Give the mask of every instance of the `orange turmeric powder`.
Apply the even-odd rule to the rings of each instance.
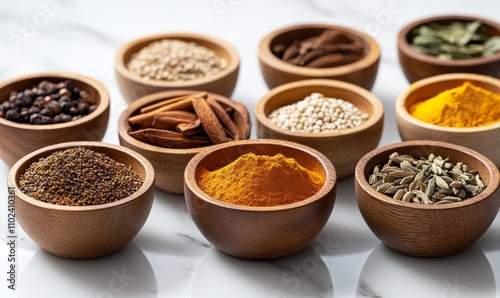
[[[216,199],[225,202],[239,205],[254,206],[273,206],[289,204],[303,200],[317,193],[324,183],[324,175],[307,169],[302,166],[293,158],[287,158],[279,153],[274,156],[258,155],[251,153],[246,153],[228,165],[212,172],[203,168],[198,180],[199,187],[206,193]]]
[[[412,116],[422,121],[432,124],[450,127],[473,127],[489,125],[500,121],[500,96],[481,87],[475,86],[466,81],[463,85],[440,93],[432,98],[422,101],[416,103],[411,106],[409,111]]]

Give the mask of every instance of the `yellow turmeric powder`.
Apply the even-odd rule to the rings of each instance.
[[[274,156],[258,155],[250,152],[241,156],[236,160],[226,166],[214,171],[203,169],[198,179],[198,185],[207,194],[218,200],[233,204],[251,206],[273,206],[289,204],[303,200],[317,193],[324,183],[324,175],[307,169],[302,166],[293,158],[287,158],[279,153]]]
[[[473,127],[489,125],[500,121],[500,95],[494,93],[480,87],[475,86],[466,81],[463,85],[440,93],[432,98],[422,101],[416,103],[411,106],[409,111],[412,116],[422,121],[432,124],[450,127]]]

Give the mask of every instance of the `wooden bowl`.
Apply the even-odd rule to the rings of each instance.
[[[495,93],[500,94],[500,80],[490,77],[481,75],[464,73],[458,73],[454,74],[445,74],[432,77],[415,82],[397,98],[395,106],[397,122],[399,133],[403,141],[412,140],[431,140],[448,142],[467,147],[479,152],[489,158],[495,164],[500,167],[500,152],[497,148],[497,141],[500,137],[500,122],[486,126],[467,128],[458,128],[441,126],[427,123],[414,118],[409,112],[410,107],[416,102],[430,98],[443,91],[457,87],[468,81],[475,85]]]
[[[195,224],[208,241],[221,251],[232,256],[245,259],[266,260],[281,258],[292,254],[301,250],[314,240],[326,223],[330,216],[335,202],[337,181],[335,169],[331,163],[323,154],[309,147],[295,143],[277,140],[243,140],[213,146],[204,150],[195,156],[186,166],[184,185],[187,208]],[[295,158],[297,162],[306,168],[324,172],[325,176],[325,184],[316,194],[304,200],[286,205],[267,207],[244,206],[227,203],[214,199],[202,191],[197,184],[197,179],[202,168],[213,170],[225,166],[242,155],[251,152],[260,155],[274,155],[280,152],[287,157]]]
[[[382,133],[384,109],[382,102],[372,93],[358,86],[344,82],[332,80],[305,80],[286,84],[275,88],[271,90],[256,103],[255,114],[257,125],[257,138],[272,139],[280,139],[300,143],[316,149],[328,157],[334,165],[339,179],[353,175],[356,164],[361,157],[371,150],[377,147]],[[369,119],[358,127],[330,133],[317,133],[295,132],[279,128],[269,120],[268,115],[278,108],[301,100],[314,92],[319,92],[326,96],[345,100],[350,102],[369,115]]]
[[[131,103],[137,99],[153,93],[165,91],[184,89],[208,91],[230,97],[234,90],[237,82],[239,72],[240,60],[239,55],[235,48],[225,41],[211,36],[192,33],[166,33],[147,36],[133,40],[121,46],[118,50],[115,56],[115,75],[121,94],[128,103]],[[186,81],[168,81],[149,79],[143,78],[131,72],[126,66],[131,57],[141,49],[155,41],[163,40],[164,39],[177,39],[198,44],[206,47],[212,50],[218,55],[227,60],[227,67],[217,74],[212,76],[201,79]]]
[[[405,76],[410,83],[429,77],[441,74],[450,73],[473,73],[486,75],[498,78],[500,78],[500,52],[488,56],[475,58],[455,60],[445,60],[419,52],[411,47],[411,41],[414,36],[412,30],[422,25],[434,22],[442,24],[448,24],[454,21],[464,22],[479,21],[483,24],[483,28],[488,35],[495,36],[500,36],[500,23],[475,16],[444,15],[438,16],[428,17],[411,22],[400,30],[398,35],[397,42],[398,54],[400,65]]]
[[[369,90],[372,88],[376,79],[380,57],[380,49],[378,44],[374,39],[362,32],[351,28],[341,26],[326,24],[301,24],[281,28],[271,32],[261,39],[258,50],[259,65],[264,79],[269,89],[276,87],[283,84],[295,81],[309,79],[331,79],[349,82]],[[275,45],[280,44],[291,45],[296,39],[300,40],[319,35],[324,31],[330,29],[351,34],[359,38],[359,41],[366,46],[364,57],[357,61],[343,66],[323,68],[317,68],[297,66],[281,60],[271,50]]]
[[[500,204],[499,190],[500,176],[499,171],[489,159],[477,152],[465,147],[443,142],[429,141],[409,141],[388,145],[374,150],[365,155],[357,165],[355,175],[355,190],[359,209],[365,221],[374,234],[385,244],[395,250],[408,255],[422,257],[436,257],[449,255],[459,251],[471,245],[483,235],[496,217]],[[426,205],[396,200],[378,192],[368,184],[368,178],[376,165],[384,165],[389,159],[389,155],[394,152],[401,154],[409,154],[416,157],[427,156],[431,153],[450,158],[450,162],[456,163],[460,161],[467,165],[470,170],[477,170],[484,183],[488,186],[478,196],[455,203],[434,205]]]
[[[118,126],[118,134],[120,144],[133,150],[144,156],[152,163],[156,173],[156,187],[167,192],[177,194],[184,194],[183,181],[185,168],[191,158],[201,151],[206,149],[211,146],[184,149],[166,148],[146,143],[138,140],[128,134],[131,129],[130,125],[127,120],[132,116],[139,114],[141,108],[155,104],[169,98],[173,98],[189,94],[195,94],[199,91],[189,90],[177,90],[175,91],[166,91],[153,94],[146,96],[135,101],[120,115]],[[220,103],[233,108],[235,112],[234,121],[240,129],[245,132],[245,139],[250,137],[251,124],[248,112],[245,106],[221,95],[209,93]]]
[[[94,142],[68,142],[42,148],[27,155],[14,164],[8,175],[9,201],[15,197],[16,218],[23,229],[30,238],[43,249],[50,253],[60,257],[81,259],[101,257],[113,253],[131,241],[142,227],[149,215],[153,203],[155,174],[152,166],[147,159],[132,150],[116,145]],[[91,206],[69,206],[46,203],[32,198],[21,192],[18,185],[20,177],[32,163],[55,152],[76,147],[84,147],[104,154],[119,162],[131,167],[143,179],[143,185],[134,194],[115,202]]]
[[[68,79],[72,81],[76,87],[86,91],[99,107],[88,115],[77,120],[64,123],[42,125],[22,124],[0,118],[0,156],[7,165],[11,166],[18,160],[25,155],[43,147],[63,142],[78,141],[98,141],[102,140],[107,128],[109,117],[110,96],[104,85],[94,79],[78,74],[63,72],[44,72],[19,76],[0,83],[0,101],[4,101],[8,99],[10,91],[22,91],[35,85],[44,80],[48,80],[54,82],[59,82]]]

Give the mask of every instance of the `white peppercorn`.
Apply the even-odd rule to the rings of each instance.
[[[347,101],[340,99],[326,97],[320,93],[313,93],[304,99],[293,104],[281,107],[270,113],[268,117],[277,127],[295,132],[328,133],[356,127],[360,125],[369,118],[368,114],[362,112],[354,105]]]

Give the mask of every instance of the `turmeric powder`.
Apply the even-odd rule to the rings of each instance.
[[[274,156],[258,155],[248,152],[226,166],[214,171],[202,169],[198,181],[199,187],[206,193],[216,199],[225,202],[239,205],[254,206],[273,206],[289,204],[303,200],[317,193],[324,183],[324,174],[311,171],[298,164],[295,159],[286,157],[279,153]]]
[[[440,93],[432,98],[422,101],[416,103],[411,106],[409,111],[412,116],[422,121],[432,124],[450,127],[459,127],[463,128],[489,125],[500,121],[500,96],[481,87],[475,86],[466,81],[463,85]]]

